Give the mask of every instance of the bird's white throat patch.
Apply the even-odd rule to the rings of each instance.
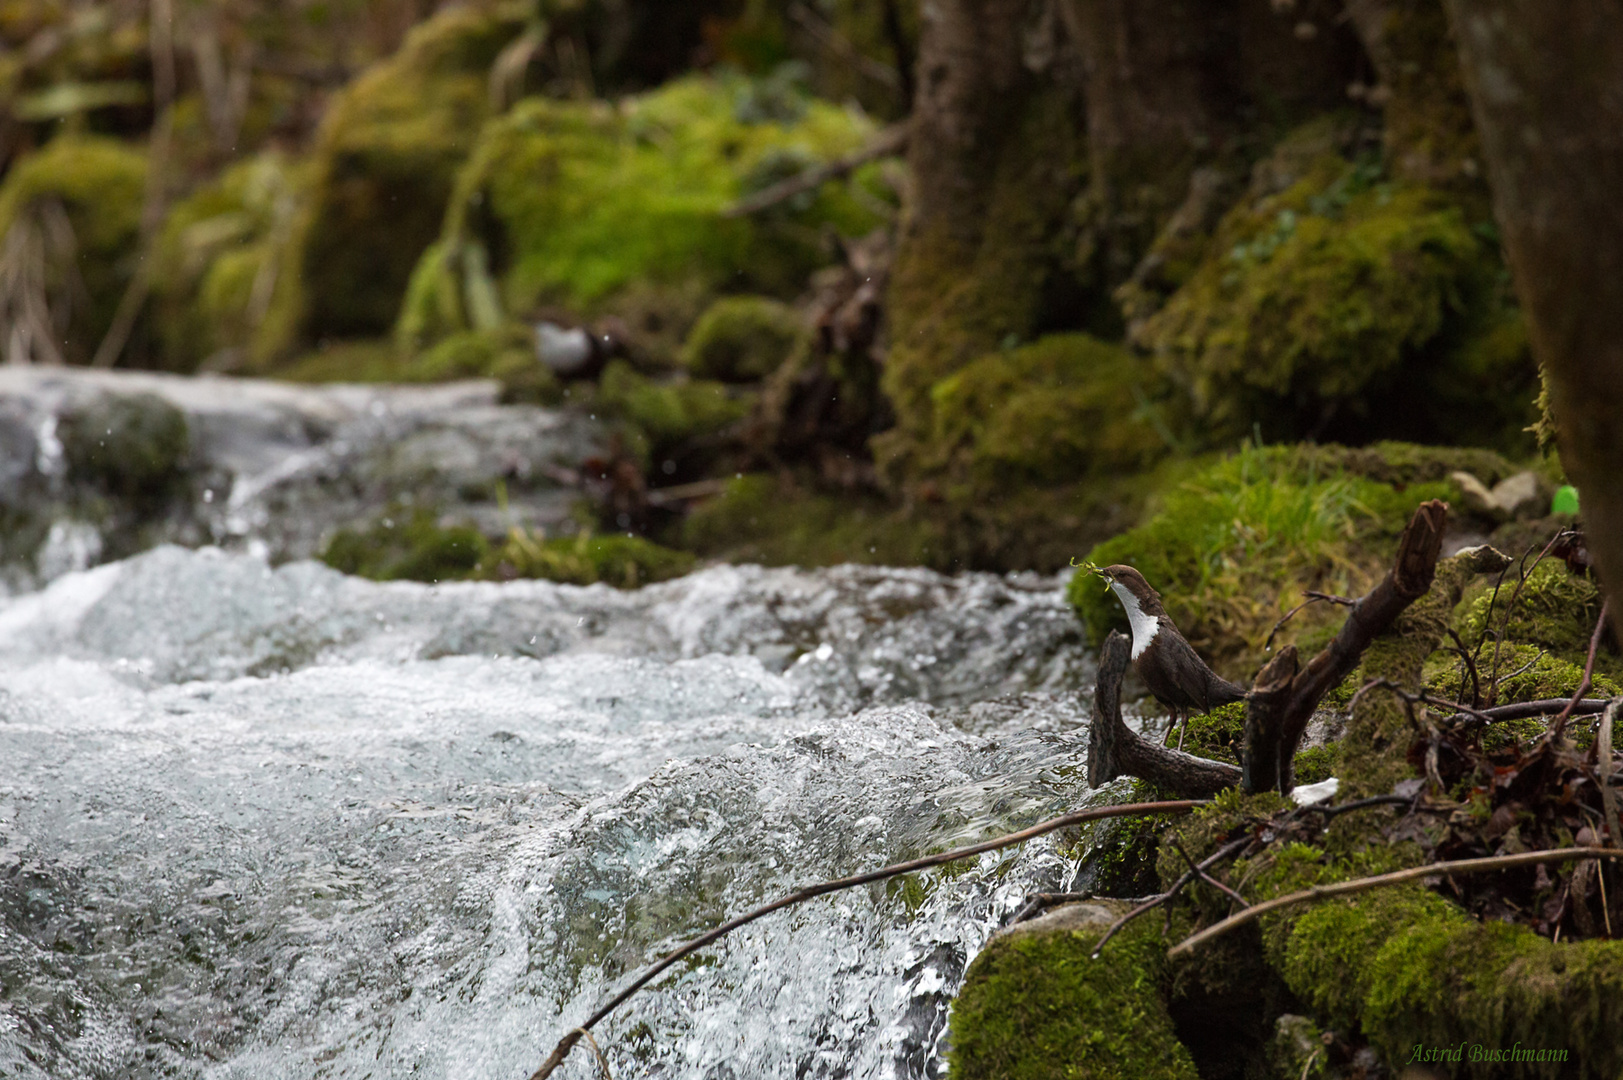
[[[1132,636],[1131,659],[1136,661],[1149,646],[1159,631],[1159,620],[1143,611],[1136,596],[1125,587],[1118,583],[1111,581],[1110,586],[1120,599],[1128,615]]]

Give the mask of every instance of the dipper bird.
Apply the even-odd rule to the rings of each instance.
[[[1245,698],[1247,691],[1215,674],[1201,659],[1163,610],[1159,595],[1136,569],[1125,565],[1112,565],[1098,570],[1124,606],[1129,619],[1132,637],[1131,658],[1134,666],[1152,695],[1172,712],[1173,725],[1181,719],[1185,722],[1177,744],[1181,750],[1189,712],[1207,712],[1216,707]]]

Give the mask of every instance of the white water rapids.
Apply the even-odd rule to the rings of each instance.
[[[305,562],[274,568],[250,556],[162,547],[0,603],[0,1077],[421,1078],[523,1080],[560,1038],[644,965],[678,942],[795,887],[1005,832],[1088,802],[1078,689],[1091,685],[1091,663],[1057,580],[850,567],[816,571],[721,566],[632,593],[531,582],[450,585],[372,584]],[[898,885],[848,891],[771,915],[692,958],[634,998],[596,1032],[614,1078],[937,1077],[948,1003],[968,960],[1028,892],[1071,884],[1079,861],[1051,837]],[[598,1069],[582,1044],[558,1076],[588,1078]]]

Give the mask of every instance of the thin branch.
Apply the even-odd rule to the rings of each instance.
[[[1256,904],[1192,935],[1168,951],[1169,958],[1189,953],[1209,941],[1275,910],[1330,897],[1361,892],[1441,874],[1471,873],[1507,869],[1536,864],[1591,859],[1623,857],[1623,850],[1594,847],[1583,847],[1519,853],[1510,855],[1435,863],[1381,875],[1314,887]]]
[[[1573,710],[1591,685],[1597,650],[1605,629],[1609,611],[1609,598],[1603,601],[1590,642],[1581,682],[1571,699],[1551,723],[1550,731],[1553,738],[1560,737]]]
[[[1199,878],[1228,895],[1244,908],[1251,906],[1237,891],[1214,877],[1195,863],[1184,848],[1179,840],[1174,836],[1171,841],[1174,848]]]
[[[1467,723],[1482,724],[1535,717],[1555,712],[1570,703],[1569,698],[1539,700],[1515,703],[1467,712],[1458,712],[1443,721],[1448,724],[1460,724]],[[1583,698],[1573,709],[1572,716],[1585,716],[1600,713],[1606,707],[1607,699],[1593,698]]]
[[[1263,652],[1271,651],[1274,639],[1279,631],[1300,611],[1314,603],[1319,602],[1324,598],[1322,594],[1310,594],[1304,593],[1308,598],[1291,609],[1275,623],[1265,642]]]
[[[814,190],[826,182],[846,175],[868,162],[899,153],[905,148],[911,134],[911,122],[903,121],[881,131],[867,146],[844,157],[807,170],[744,198],[721,211],[721,217],[728,219],[742,217],[764,210],[804,192]]]
[[[1523,569],[1519,570],[1519,580],[1506,606],[1499,633],[1496,638],[1489,684],[1491,698],[1497,694],[1501,650],[1509,629],[1509,621],[1521,592],[1530,576],[1558,542],[1570,530],[1558,530],[1542,550],[1531,566],[1526,567],[1526,559],[1531,547],[1524,554],[1521,561]],[[1498,584],[1484,620],[1485,631],[1492,613],[1493,600],[1497,598]],[[1488,701],[1491,706],[1497,699]]]
[[[1139,814],[1182,814],[1207,803],[1202,800],[1174,800],[1092,808],[1073,812],[1038,823],[1026,829],[989,840],[875,870],[806,887],[746,913],[682,945],[665,955],[578,1027],[567,1033],[529,1080],[543,1080],[557,1068],[580,1038],[632,995],[678,961],[736,929],[776,911],[836,891],[844,890],[1018,844],[1062,828],[1090,821]]]
[[[1472,687],[1472,707],[1482,706],[1481,685],[1477,669],[1474,660],[1456,631],[1451,627],[1445,627],[1446,632],[1454,643],[1456,650],[1461,658],[1463,666],[1469,674]],[[1461,684],[1461,697],[1464,689],[1462,677]]]
[[[1141,915],[1166,903],[1180,892],[1201,870],[1206,869],[1222,859],[1239,852],[1254,840],[1248,834],[1230,842],[1201,862],[1197,867],[1186,872],[1164,893],[1147,898],[1130,910],[1111,925],[1101,937],[1091,954],[1096,959],[1100,956],[1105,945],[1129,922]]]
[[[897,70],[863,53],[844,35],[804,4],[797,2],[789,6],[789,16],[830,51],[872,80],[892,89],[900,89],[901,78]]]
[[[1097,898],[1090,892],[1043,892],[1028,895],[1027,901],[1009,921],[1007,925],[1014,925],[1027,921],[1046,908],[1060,904],[1085,901]]]

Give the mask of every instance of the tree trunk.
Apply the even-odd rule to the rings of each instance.
[[[1588,543],[1615,611],[1623,604],[1623,199],[1623,20],[1615,3],[1596,0],[1563,5],[1537,0],[1447,0],[1516,289],[1525,307],[1533,351],[1547,376],[1563,466],[1580,491]]]
[[[1056,258],[1052,235],[1079,183],[1083,152],[1075,96],[1050,70],[1063,51],[1048,6],[1040,0],[936,0],[923,6],[909,161],[912,181],[901,227],[888,302],[890,347],[883,386],[896,408],[898,430],[876,441],[876,456],[893,480],[908,474],[910,445],[931,430],[930,388],[941,379],[1010,338],[1026,339],[1036,324]]]

